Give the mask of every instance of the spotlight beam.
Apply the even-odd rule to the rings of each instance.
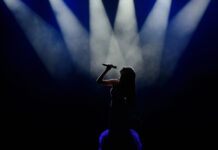
[[[126,64],[122,54],[120,50],[119,44],[117,40],[115,35],[113,33],[110,40],[110,42],[108,55],[106,61],[106,62],[115,64],[119,70],[120,68],[121,70],[121,66],[122,67]],[[109,75],[111,77],[117,77],[118,73],[117,75],[118,72],[114,72]]]
[[[165,80],[170,77],[170,76],[173,72],[179,59],[179,58],[184,51],[190,41],[191,38],[193,34],[197,28],[208,6],[210,2],[210,0],[191,0],[173,19],[169,26],[167,33],[167,37],[165,45],[165,50],[163,54],[162,65],[162,72],[161,74],[167,78],[163,80]]]
[[[90,38],[91,58],[91,65],[90,69],[91,73],[96,74],[101,71],[102,71],[102,66],[101,64],[105,63],[109,45],[109,42],[108,42],[112,33],[105,11],[101,0],[91,0],[89,1],[90,9],[90,31],[91,29]]]
[[[162,50],[163,52],[163,47],[165,39],[166,28],[167,28],[170,9],[172,1],[173,0],[157,0],[153,8],[143,26],[141,32],[140,30],[140,35],[142,48],[142,52],[144,64],[145,65],[144,72],[142,72],[143,76],[143,78],[146,82],[148,84],[152,84],[156,81],[159,76],[161,60]]]
[[[61,30],[65,41],[68,48],[70,52],[74,63],[80,67],[84,71],[89,71],[89,64],[90,60],[89,51],[89,37],[88,33],[82,26],[76,17],[66,5],[63,0],[49,0],[52,8],[54,11]]]
[[[138,43],[139,38],[138,36],[138,32],[136,18],[135,12],[134,1],[132,0],[120,0],[118,5],[118,9],[117,14],[115,21],[115,27],[114,32],[120,47],[125,63],[125,65],[130,65],[134,67],[137,72],[141,69],[142,65],[142,58],[140,49]]]
[[[4,0],[4,2],[13,14],[18,23],[24,32],[31,45],[32,45],[35,51],[45,66],[48,71],[54,78],[61,79],[66,77],[67,73],[70,70],[71,66],[71,62],[69,58],[68,60],[68,54],[63,41],[61,40],[60,36],[56,30],[51,26],[48,24],[40,17],[21,1],[17,0]]]
[[[91,31],[90,36],[91,58],[91,67],[90,69],[92,74],[95,75],[102,71],[102,63],[113,63],[119,66],[123,64],[122,60],[123,62],[122,56],[120,52],[119,47],[114,36],[113,31],[103,5],[102,0],[90,0],[89,5],[90,3],[90,27]],[[109,76],[114,76],[111,74],[109,74]]]

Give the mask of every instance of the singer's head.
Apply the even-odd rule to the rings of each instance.
[[[120,71],[119,87],[122,92],[127,96],[127,99],[129,99],[129,103],[133,106],[134,106],[135,100],[135,80],[136,74],[132,67],[123,67]]]
[[[135,86],[135,79],[136,75],[135,72],[132,67],[123,67],[120,71],[120,84],[127,86]]]
[[[134,69],[131,67],[123,67],[120,71],[120,73],[121,77],[125,78],[134,79],[135,81],[135,77],[136,75]]]

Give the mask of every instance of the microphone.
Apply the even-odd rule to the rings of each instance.
[[[109,66],[115,69],[118,67],[111,64],[102,64],[102,65],[107,67],[108,66]]]

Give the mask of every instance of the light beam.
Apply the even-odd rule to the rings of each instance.
[[[162,63],[162,74],[166,79],[170,77],[170,76],[173,72],[179,59],[179,58],[187,46],[194,32],[197,28],[208,6],[210,2],[210,0],[191,0],[173,19],[169,26],[167,33],[167,38]]]
[[[155,83],[159,76],[161,60],[162,52],[165,39],[166,28],[167,28],[170,9],[172,1],[173,0],[157,0],[153,8],[145,22],[140,32],[141,43],[142,47],[142,52],[144,64],[144,69],[142,73],[142,77],[145,82],[149,85]]]
[[[113,63],[114,65],[118,65],[118,66],[123,64],[123,60],[116,39],[113,34],[113,31],[107,16],[103,5],[102,0],[90,0],[90,27],[91,31],[90,35],[91,55],[91,72],[95,75],[102,71],[102,63]],[[113,76],[115,74],[110,73],[109,76]]]
[[[136,18],[135,12],[134,1],[132,0],[120,0],[118,5],[118,9],[117,14],[115,21],[115,27],[114,32],[120,47],[122,55],[124,59],[124,65],[128,66],[132,66],[138,73],[141,69],[142,65],[142,58],[140,49],[138,43],[139,40],[138,33]]]
[[[49,0],[52,8],[54,11],[61,30],[67,46],[70,51],[72,58],[75,64],[79,66],[83,71],[89,71],[90,56],[89,53],[89,36],[87,31],[85,30],[76,17],[66,5],[62,0]]]
[[[68,54],[63,41],[61,40],[60,36],[56,30],[35,13],[21,1],[19,0],[4,0],[5,3],[9,9],[10,9],[18,23],[24,32],[31,45],[32,45],[37,54],[44,64],[50,74],[55,78],[62,79],[60,78],[65,78],[68,72],[71,68],[72,67],[70,61],[70,59],[68,59]]]

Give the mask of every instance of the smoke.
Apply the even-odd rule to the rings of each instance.
[[[85,30],[79,21],[62,0],[50,0],[50,4],[54,11],[62,33],[64,38],[64,43],[59,34],[53,27],[49,25],[24,4],[20,1],[16,0],[3,0],[11,11],[12,11],[16,19],[23,30],[29,41],[44,64],[47,69],[54,77],[58,78],[66,76],[71,68],[71,61],[68,57],[68,49],[74,63],[80,68],[94,76],[98,75],[104,70],[103,63],[111,63],[118,66],[118,70],[125,66],[131,66],[136,70],[138,80],[145,85],[151,85],[156,83],[160,77],[165,82],[173,72],[180,57],[190,40],[209,4],[211,0],[191,0],[175,17],[168,25],[169,14],[172,0],[157,0],[153,8],[145,22],[140,32],[138,34],[137,23],[135,13],[134,0],[120,0],[118,6],[117,17],[116,15],[114,30],[112,29],[101,0],[90,0],[90,34]],[[114,70],[107,77],[117,77],[119,72]]]

